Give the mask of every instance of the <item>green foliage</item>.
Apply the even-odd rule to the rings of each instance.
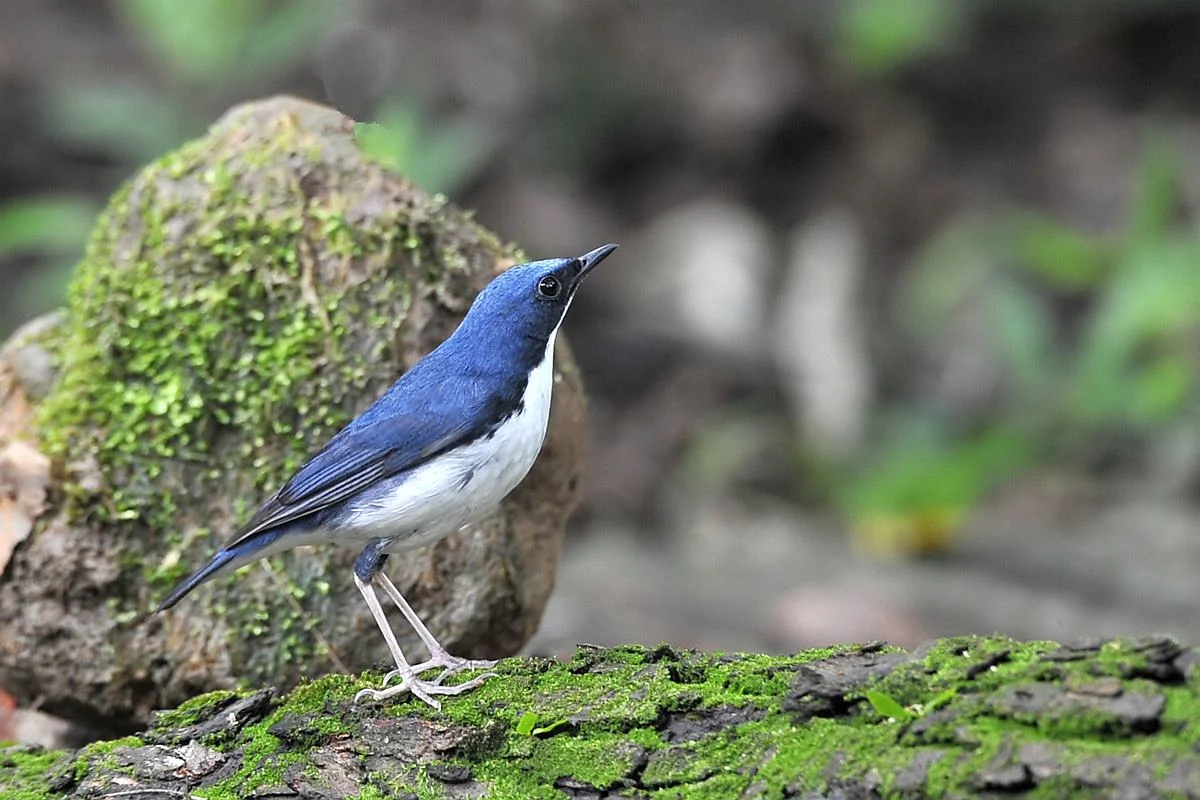
[[[75,195],[35,196],[23,197],[0,206],[0,257],[30,254],[44,258],[44,265],[36,279],[19,286],[15,293],[13,308],[20,309],[23,316],[35,315],[61,304],[64,298],[64,288],[68,275],[87,239],[97,208],[87,199]]]
[[[1015,244],[1010,254],[1011,267],[997,265],[993,269],[1005,291],[995,293],[993,317],[997,322],[997,352],[1022,389],[1012,400],[1012,414],[1025,402],[1048,402],[1044,422],[1077,437],[1091,436],[1108,429],[1131,430],[1148,437],[1193,411],[1200,371],[1193,344],[1200,329],[1200,244],[1193,232],[1176,221],[1178,202],[1176,149],[1167,138],[1152,135],[1142,164],[1140,190],[1124,235],[1113,239],[1088,235],[1028,214],[1020,215],[1010,226]],[[1045,298],[1064,293],[1085,309],[1077,330],[1063,330],[1057,323]]]
[[[1019,430],[996,427],[981,433],[952,436],[943,423],[928,417],[903,420],[884,436],[883,443],[859,469],[856,479],[847,486],[841,498],[844,505],[859,515],[880,514],[918,514],[935,509],[954,510],[968,508],[977,502],[993,480],[1008,476],[1028,463],[1029,442]]]
[[[0,254],[24,251],[39,251],[57,255],[64,255],[78,252],[87,240],[97,208],[90,201],[76,196],[27,196],[0,206]]]
[[[852,519],[855,545],[875,555],[896,555],[943,552],[958,532],[969,510],[981,501],[987,491],[1031,464],[1032,447],[1027,435],[1020,429],[996,425],[974,433],[954,433],[952,425],[932,415],[901,417],[883,436],[882,441],[864,462],[856,465],[836,496],[837,505]]]
[[[1200,239],[1178,219],[1177,152],[1169,138],[1157,134],[1149,138],[1139,177],[1139,191],[1123,233],[1111,237],[1074,229],[1026,208],[1000,215],[999,220],[964,217],[947,228],[919,253],[900,305],[911,331],[934,347],[968,328],[1003,374],[1003,392],[972,419],[960,420],[903,409],[895,415],[908,421],[887,431],[868,464],[857,467],[841,494],[843,505],[856,520],[881,513],[916,515],[940,508],[970,509],[994,484],[1038,463],[1069,459],[1081,444],[1116,433],[1147,445],[1195,419],[1200,395],[1200,362],[1194,346],[1200,333]],[[1075,312],[1065,317],[1055,308],[1066,300]]]
[[[55,88],[49,100],[48,123],[53,134],[63,141],[104,154],[131,166],[149,160],[166,151],[198,132],[203,123],[195,106],[172,100],[169,95],[136,84],[89,82],[82,84],[66,84]]]
[[[298,61],[307,51],[314,37],[329,27],[337,8],[321,0],[291,0],[285,4],[263,0],[189,0],[185,3],[164,3],[159,0],[120,0],[118,7],[125,20],[133,26],[144,46],[178,77],[194,83],[207,84],[255,79]]]
[[[465,120],[449,121],[434,126],[414,103],[394,100],[382,109],[374,123],[356,123],[355,136],[363,152],[385,167],[407,178],[427,192],[452,193],[480,167],[493,145],[481,128]]]
[[[282,73],[300,61],[308,51],[315,36],[329,27],[337,7],[317,0],[298,0],[283,4],[262,0],[192,0],[179,4],[145,0],[120,0],[116,9],[142,45],[161,67],[162,87],[102,80],[86,84],[68,84],[58,88],[49,105],[50,126],[60,138],[104,152],[133,165],[149,160],[200,132],[212,116],[238,88]]]
[[[851,70],[866,75],[876,75],[889,72],[916,58],[953,47],[962,37],[963,10],[961,0],[853,0],[845,6],[839,21],[839,34],[841,54]]]

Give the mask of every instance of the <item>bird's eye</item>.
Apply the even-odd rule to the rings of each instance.
[[[537,286],[537,289],[540,295],[547,298],[553,298],[558,296],[562,290],[562,285],[558,278],[551,275],[542,277]]]

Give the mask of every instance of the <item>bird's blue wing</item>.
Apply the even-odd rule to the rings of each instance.
[[[480,431],[482,422],[477,416],[453,425],[452,418],[431,421],[429,415],[408,415],[383,417],[369,424],[345,429],[331,440],[326,447],[309,461],[284,485],[224,547],[228,549],[261,532],[290,523],[341,502],[379,481],[415,466],[473,437]]]

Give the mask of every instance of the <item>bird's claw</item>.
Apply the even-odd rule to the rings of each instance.
[[[465,671],[481,669],[489,670],[497,665],[498,661],[494,660],[473,660],[452,656],[444,653],[435,655],[426,661],[411,667],[412,674],[417,675],[434,668],[442,668],[441,674],[429,682],[435,685],[439,685],[448,677]],[[382,687],[387,687],[392,680],[404,676],[405,672],[400,669],[395,669],[386,674],[383,680]]]
[[[382,681],[381,688],[386,688],[395,679],[399,678],[403,679],[405,675],[401,670],[396,669],[387,673]],[[436,685],[440,684],[452,673],[447,669],[443,669],[443,671],[435,678],[427,682]],[[432,668],[437,665],[421,665],[413,668],[413,675],[417,675]]]
[[[355,696],[355,705],[365,699],[376,701],[385,700],[408,691],[421,700],[437,710],[441,705],[434,695],[452,696],[461,694],[477,687],[490,677],[496,677],[498,673],[486,672],[462,683],[447,686],[440,682],[452,673],[448,668],[435,679],[430,681],[422,680],[413,672],[403,675],[401,682],[393,686],[387,686],[387,679],[380,689],[367,688],[359,691]]]

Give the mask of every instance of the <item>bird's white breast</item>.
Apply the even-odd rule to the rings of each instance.
[[[536,459],[543,442],[548,422],[553,384],[553,350],[555,338],[551,335],[542,362],[530,373],[519,410],[497,427],[490,436],[460,446],[437,456],[394,483],[392,488],[384,487],[351,511],[344,524],[356,541],[376,537],[396,537],[391,550],[404,550],[428,544],[487,514],[525,477]]]

